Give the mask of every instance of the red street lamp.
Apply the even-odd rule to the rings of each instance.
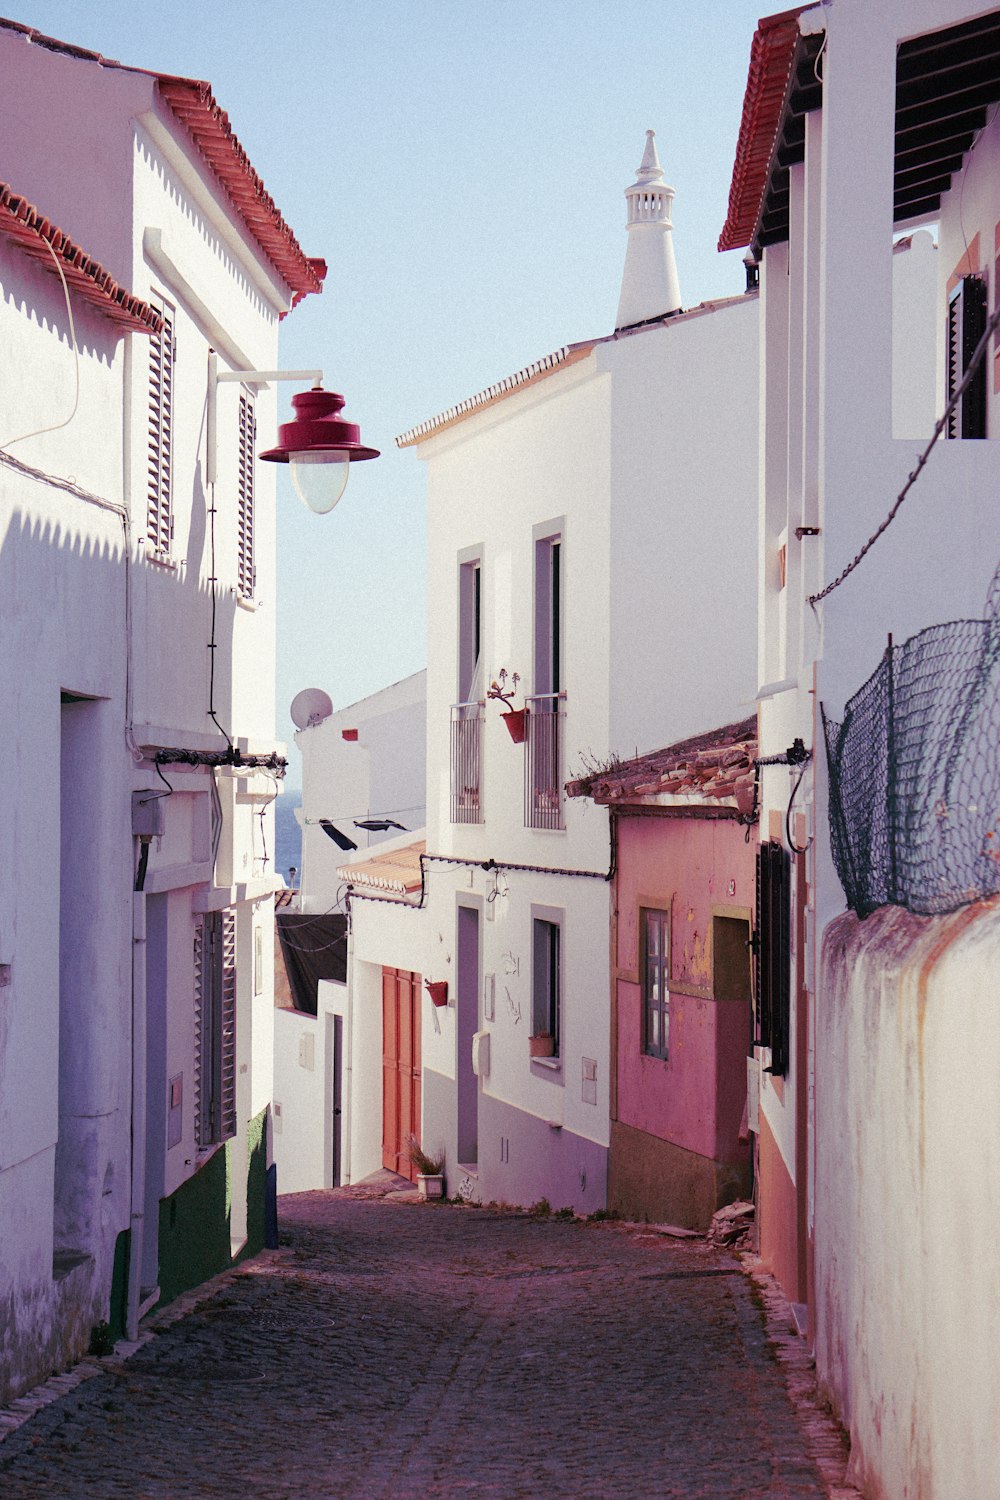
[[[300,498],[308,508],[318,514],[325,514],[332,510],[342,496],[352,463],[378,457],[379,452],[361,444],[359,427],[340,416],[345,401],[341,395],[317,388],[292,396],[292,403],[295,414],[293,420],[279,427],[279,441],[275,447],[258,455],[262,460],[289,464],[291,480]]]
[[[316,514],[327,514],[335,507],[344,492],[351,463],[378,457],[379,452],[361,444],[359,427],[340,416],[345,398],[321,388],[322,371],[219,370],[216,352],[209,353],[206,481],[214,484],[217,472],[217,388],[220,383],[260,383],[289,380],[314,380],[313,389],[293,395],[294,420],[279,427],[279,444],[258,456],[263,460],[289,464],[291,480],[301,501]]]

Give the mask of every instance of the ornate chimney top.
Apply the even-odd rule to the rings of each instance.
[[[678,310],[682,306],[673,245],[671,211],[675,190],[664,183],[653,130],[647,130],[644,153],[633,184],[626,188],[628,242],[616,323],[617,331]]]

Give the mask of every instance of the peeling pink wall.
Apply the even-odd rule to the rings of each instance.
[[[721,909],[754,908],[754,843],[746,844],[743,828],[734,821],[690,818],[624,817],[619,820],[617,895],[618,923],[617,1119],[628,1125],[716,1161],[733,1162],[744,1159],[749,1147],[739,1136],[746,1095],[746,1060],[750,1021],[748,1004],[714,998],[712,990],[712,916]],[[665,1061],[643,1053],[639,913],[642,906],[671,910],[669,1058]],[[674,984],[706,990],[703,996],[677,993]]]

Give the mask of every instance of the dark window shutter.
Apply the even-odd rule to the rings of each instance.
[[[950,402],[967,371],[973,354],[986,326],[987,312],[987,299],[985,282],[979,275],[970,275],[962,278],[951,294],[948,311],[946,356],[947,362],[947,395]],[[978,439],[986,438],[986,367],[988,362],[983,358],[964,394],[948,420],[947,433],[948,438]]]
[[[771,1063],[767,1071],[780,1076],[787,1074],[789,1057],[791,954],[790,899],[791,873],[789,856],[780,843],[768,841],[759,847],[757,854],[755,957],[756,1043],[771,1049]]]

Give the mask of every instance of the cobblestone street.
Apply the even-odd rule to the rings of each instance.
[[[643,1228],[319,1192],[281,1200],[282,1248],[241,1269],[185,1316],[158,1331],[130,1360],[104,1360],[101,1372],[39,1411],[0,1444],[0,1494],[6,1500],[101,1497],[334,1497],[338,1500],[416,1500],[420,1497],[684,1497],[689,1500],[823,1500],[831,1493],[813,1458],[765,1326],[759,1297],[735,1260],[695,1240],[677,1240]]]

